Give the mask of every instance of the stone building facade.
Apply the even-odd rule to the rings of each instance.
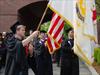
[[[15,23],[17,18],[17,10],[24,6],[37,1],[42,1],[40,0],[0,0],[0,32],[5,31],[6,32],[7,31],[11,31],[9,29],[11,25]]]
[[[6,31],[4,32],[9,31],[11,31],[9,29],[12,24],[16,22],[17,16],[17,10],[24,6],[37,1],[42,1],[40,0],[0,0],[0,32]],[[99,31],[100,27],[100,20],[98,23],[98,28],[97,26],[98,30],[98,40],[99,38],[100,39],[100,30]],[[100,44],[100,40],[99,40],[99,42]],[[99,13],[98,15],[100,15]]]

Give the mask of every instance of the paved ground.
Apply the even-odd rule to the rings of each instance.
[[[93,75],[91,73],[88,69],[84,64],[85,63],[80,62],[80,75]],[[53,67],[54,75],[60,75],[60,68],[56,67],[56,64],[53,64]],[[29,75],[34,75],[34,74],[30,68],[29,71]],[[0,73],[0,75],[5,75],[2,73]],[[4,69],[3,68],[3,70],[4,70]]]
[[[88,69],[84,64],[85,63],[80,62],[80,75],[92,75],[90,71]],[[54,75],[60,75],[60,68],[56,67],[56,64],[54,64],[53,67]],[[34,74],[30,68],[29,71],[29,75],[34,75]]]

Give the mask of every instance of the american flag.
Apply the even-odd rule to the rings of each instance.
[[[59,48],[60,48],[62,40],[63,33],[64,27],[64,21],[59,15],[54,13],[52,18],[50,26],[48,30],[48,34],[47,45],[49,49],[49,51],[51,54],[55,52],[54,51],[58,49]]]

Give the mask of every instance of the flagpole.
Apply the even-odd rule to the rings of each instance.
[[[44,12],[40,21],[36,30],[40,30],[39,29],[44,18],[47,12],[48,8],[48,3],[47,6]]]

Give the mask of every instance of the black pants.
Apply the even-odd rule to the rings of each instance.
[[[56,51],[56,61],[58,67],[60,64],[60,60],[61,54],[61,50],[60,49]]]
[[[4,55],[0,56],[1,60],[0,58],[0,69],[5,66],[6,56],[7,55]]]
[[[75,57],[62,57],[61,64],[61,74],[59,75],[79,75],[79,61],[77,56],[73,56]]]
[[[29,66],[35,74],[36,75],[37,75],[37,73],[36,62],[35,57],[28,57],[28,62]]]
[[[52,62],[50,58],[46,59],[48,58],[44,58],[48,56],[37,56],[36,58],[36,62],[38,75],[53,75]]]

